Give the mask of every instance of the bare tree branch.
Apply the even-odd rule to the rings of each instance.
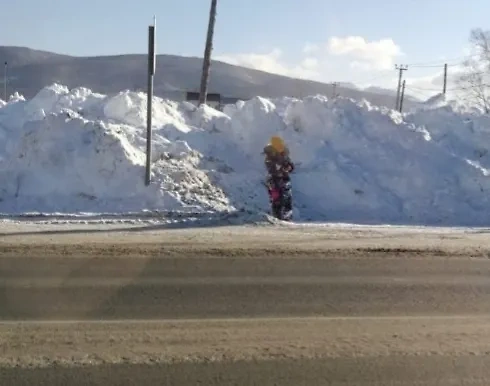
[[[471,31],[469,41],[472,47],[473,53],[470,58],[463,63],[464,67],[464,73],[458,78],[458,83],[460,87],[460,91],[465,95],[474,103],[481,108],[487,113],[490,113],[490,31],[484,31],[478,28]]]

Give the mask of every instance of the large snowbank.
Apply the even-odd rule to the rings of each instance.
[[[261,183],[264,177],[261,151],[270,136],[277,133],[287,140],[297,167],[293,182],[296,218],[305,221],[341,221],[359,223],[389,223],[463,225],[490,225],[489,173],[490,161],[487,150],[490,137],[490,117],[472,112],[460,112],[449,105],[441,103],[403,115],[388,109],[346,99],[329,100],[321,95],[300,100],[288,98],[273,100],[258,98],[228,106],[221,112],[208,107],[197,108],[186,102],[180,103],[154,98],[154,117],[152,185],[144,186],[146,94],[125,91],[113,96],[100,95],[83,88],[71,90],[57,84],[43,89],[30,101],[18,96],[0,108],[0,213],[19,214],[27,212],[61,213],[102,212],[124,213],[144,211],[227,212],[243,209],[253,212],[268,211],[267,198]]]

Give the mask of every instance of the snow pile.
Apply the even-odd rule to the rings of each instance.
[[[490,116],[483,114],[476,114],[468,111],[464,112],[458,107],[450,105],[442,105],[441,107],[428,110],[419,111],[405,115],[405,120],[415,125],[424,130],[430,131],[431,139],[433,143],[446,150],[446,152],[464,160],[470,165],[477,169],[485,176],[489,175],[490,161],[489,149],[490,143]]]
[[[418,106],[421,109],[431,109],[445,106],[448,104],[448,100],[445,94],[441,93],[437,93],[439,94],[434,95]]]
[[[462,114],[481,115],[485,113],[482,107],[472,103],[471,99],[464,98],[460,98],[453,93],[451,97],[442,93],[439,93],[429,98],[425,101],[417,104],[410,109],[410,113],[428,110],[433,110],[442,109]]]
[[[263,217],[253,214],[269,210],[262,182],[264,177],[262,150],[271,135],[280,134],[288,143],[297,168],[292,180],[296,218],[303,221],[339,221],[355,223],[385,223],[471,225],[488,225],[490,160],[487,149],[490,131],[490,121],[485,115],[468,112],[463,113],[440,101],[427,108],[405,114],[347,99],[329,100],[321,95],[300,100],[286,98],[271,100],[257,97],[249,101],[227,106],[220,112],[208,107],[197,108],[188,102],[179,103],[155,98],[153,119],[152,184],[144,186],[146,134],[146,94],[125,91],[110,97],[82,88],[70,90],[58,84],[43,89],[34,99],[26,101],[19,97],[0,108],[0,212],[11,215],[32,212],[57,213],[129,213],[154,212],[206,214],[240,211],[255,219]]]
[[[129,125],[127,121],[135,122],[134,113],[126,103],[127,112],[121,121],[109,120],[107,116],[119,117],[124,93],[112,98],[92,93],[86,89],[69,90],[61,86],[56,85],[43,89],[32,101],[12,103],[0,109],[0,177],[2,184],[0,191],[0,211],[4,213],[47,212],[123,212],[164,209],[198,212],[233,209],[220,189],[211,184],[205,172],[198,169],[202,156],[191,149],[182,141],[171,142],[157,134],[155,140],[153,183],[149,188],[144,185],[145,165],[145,144],[144,133],[141,127]],[[134,95],[136,99],[142,99],[143,95]]]

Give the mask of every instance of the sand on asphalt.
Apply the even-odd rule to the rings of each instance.
[[[0,384],[98,385],[145,384],[272,385],[412,385],[482,385],[490,383],[490,243],[487,230],[456,230],[349,227],[268,227],[256,226],[174,229],[155,226],[107,225],[48,225],[3,223],[0,232]]]

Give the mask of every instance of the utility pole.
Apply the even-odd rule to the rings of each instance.
[[[333,82],[332,84],[333,88],[332,93],[332,97],[333,99],[337,98],[336,90],[338,85],[339,85],[339,82]]]
[[[398,84],[396,101],[396,105],[395,110],[399,110],[400,100],[400,96],[403,72],[404,70],[405,72],[408,68],[408,66],[400,65],[401,66],[396,65],[395,68],[395,69],[399,70],[399,77]]]
[[[154,76],[156,68],[155,45],[155,38],[156,18],[155,16],[153,26],[149,26],[148,33],[148,79],[147,102],[147,125],[146,148],[146,158],[145,181],[146,186],[150,185],[151,179],[151,172],[152,128],[152,104],[154,80]]]
[[[5,102],[9,102],[7,100],[7,88],[8,70],[8,63],[9,62],[5,61],[4,66],[4,97]]]
[[[443,92],[444,96],[446,94],[447,86],[447,75],[448,65],[447,62],[444,66],[444,77]]]
[[[207,35],[204,56],[202,73],[200,91],[199,101],[199,105],[206,104],[207,98],[207,92],[209,80],[211,61],[211,54],[213,43],[214,28],[216,16],[217,0],[211,0],[211,5]]]
[[[399,112],[401,113],[403,109],[403,104],[405,92],[406,80],[403,80],[403,84],[402,88],[400,101]]]

